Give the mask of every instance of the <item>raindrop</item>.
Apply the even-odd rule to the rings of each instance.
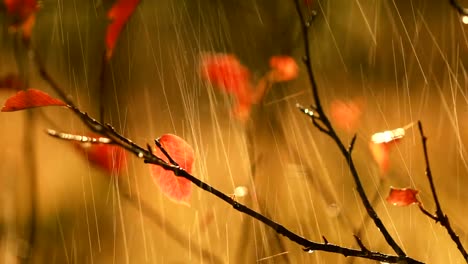
[[[462,23],[467,24],[468,24],[468,16],[462,16]]]
[[[336,217],[340,214],[341,210],[340,206],[338,204],[334,203],[327,205],[326,211],[327,215],[331,217]]]
[[[140,158],[143,158],[144,154],[141,152],[139,152],[137,156]]]
[[[239,186],[235,188],[234,193],[235,197],[243,197],[247,195],[248,193],[248,189],[244,186]]]
[[[312,249],[310,249],[306,252],[310,254],[314,252]]]

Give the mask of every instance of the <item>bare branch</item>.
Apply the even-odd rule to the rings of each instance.
[[[468,16],[468,8],[463,7],[458,1],[459,0],[450,0],[450,3],[460,15],[464,16]]]
[[[438,222],[438,220],[437,216],[436,216],[432,214],[424,208],[422,204],[420,203],[419,202],[418,206],[422,213],[424,214],[435,221],[436,222]]]
[[[292,241],[304,247],[309,251],[321,251],[337,253],[347,257],[350,256],[358,257],[390,263],[398,263],[402,262],[411,263],[423,263],[404,255],[388,255],[378,252],[367,251],[352,249],[328,243],[319,243],[311,241],[289,230],[280,224],[255,211],[244,205],[239,203],[230,196],[222,192],[197,178],[178,166],[168,163],[156,156],[150,151],[136,144],[132,141],[119,133],[109,124],[105,125],[98,121],[79,109],[60,87],[46,70],[36,53],[36,65],[39,69],[40,75],[69,106],[69,107],[82,121],[89,128],[93,131],[110,139],[117,145],[136,155],[138,157],[144,159],[145,163],[149,163],[154,164],[171,171],[176,175],[187,179],[200,188],[214,195],[225,202],[229,204],[236,210],[252,217],[265,224],[281,235],[285,236]]]
[[[443,211],[440,204],[436,190],[431,170],[429,162],[427,147],[427,138],[424,134],[422,125],[421,121],[418,121],[419,132],[420,132],[422,142],[425,161],[426,167],[426,175],[428,179],[433,197],[436,207],[436,212],[434,216],[425,210],[422,212],[427,215],[431,218],[440,223],[446,229],[450,236],[457,246],[458,249],[468,263],[468,254],[460,240],[458,236],[451,226],[449,220],[447,216]]]
[[[167,152],[164,147],[163,147],[159,141],[159,138],[155,140],[155,143],[156,145],[166,157],[172,165],[179,166],[172,158]]]
[[[307,73],[310,81],[312,92],[317,114],[325,128],[319,130],[321,131],[328,130],[327,135],[333,139],[343,155],[346,159],[347,163],[356,185],[356,189],[365,208],[369,216],[374,222],[374,223],[384,237],[386,241],[399,256],[402,257],[407,256],[403,250],[396,242],[390,234],[374,209],[367,196],[363,187],[357,171],[354,164],[351,154],[340,139],[332,126],[330,121],[325,114],[322,107],[317,85],[313,71],[311,62],[310,45],[308,29],[309,25],[307,24],[303,14],[302,15],[301,6],[299,0],[294,0],[297,12],[300,18],[302,32],[303,34],[305,55],[304,60],[307,69]]]
[[[354,235],[354,237],[356,241],[361,249],[362,250],[365,252],[368,252],[369,251],[365,246],[361,240],[358,236]]]
[[[318,115],[316,112],[316,111],[305,108],[299,104],[296,104],[296,107],[299,108],[301,112],[302,112],[311,118],[314,125],[320,131],[326,134],[329,134],[329,130],[328,129],[323,126],[325,125],[318,123],[323,121],[322,120]]]
[[[74,141],[78,141],[83,143],[100,144],[112,144],[112,140],[108,138],[104,137],[100,137],[98,138],[86,136],[72,134],[60,132],[57,131],[52,129],[47,129],[46,131],[48,135],[52,136],[53,137],[65,140]]]
[[[351,155],[354,148],[354,146],[357,136],[357,134],[355,134],[352,139],[348,148],[348,152],[350,156]]]

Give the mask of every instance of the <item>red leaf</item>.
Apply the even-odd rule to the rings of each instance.
[[[389,168],[389,145],[385,143],[378,143],[370,142],[370,145],[369,145],[371,153],[379,168],[382,175],[387,173]]]
[[[216,53],[218,54],[203,54],[201,61],[201,76],[215,86],[219,87],[224,92],[232,94],[237,97],[244,98],[250,93],[250,87],[251,87],[249,70],[244,66],[240,62],[234,55]]]
[[[46,106],[66,106],[65,103],[57,99],[53,98],[46,93],[39,90],[33,89],[29,89],[25,91],[19,91],[14,95],[7,99],[1,111],[4,112],[16,111],[30,108]]]
[[[119,146],[109,144],[95,143],[75,143],[80,153],[84,154],[87,160],[93,165],[105,171],[110,174],[118,174],[125,168],[127,163],[126,158],[126,153],[124,149]],[[95,135],[88,135],[91,137],[100,137]]]
[[[289,81],[294,79],[297,78],[299,69],[297,64],[293,58],[288,56],[274,56],[270,58],[270,66],[272,69],[272,80],[278,82]]]
[[[407,206],[413,204],[419,204],[420,202],[417,197],[417,195],[419,191],[414,189],[408,188],[404,188],[400,189],[392,187],[391,186],[390,191],[390,192],[387,198],[386,197],[387,202],[395,206]]]
[[[251,110],[252,106],[251,102],[237,102],[234,107],[233,105],[232,114],[233,116],[240,121],[243,122],[247,121],[250,115]]]
[[[370,144],[370,148],[372,155],[374,159],[377,163],[380,169],[382,174],[384,174],[388,171],[389,167],[389,163],[390,151],[394,145],[398,143],[405,135],[405,128],[397,128],[397,129],[380,132],[373,134],[371,140]]]
[[[189,201],[191,196],[192,188],[191,182],[185,178],[176,176],[172,171],[166,170],[159,166],[150,164],[150,172],[157,185],[158,185],[163,194],[173,201],[187,205],[189,205]],[[159,140],[164,149],[179,166],[188,172],[191,173],[194,160],[194,151],[192,147],[180,137],[170,134],[164,134]],[[167,162],[169,162],[166,156],[162,153],[160,149],[156,147],[153,152],[156,156]]]
[[[250,77],[250,73],[248,69],[240,63],[240,62],[234,55],[228,54],[214,53],[216,54],[204,54],[201,59],[201,74],[202,78],[208,81],[213,85],[219,88],[224,92],[232,95],[236,101],[232,111],[234,117],[242,121],[246,121],[250,113],[251,107],[255,99],[255,94],[252,88]]]
[[[335,100],[331,103],[330,108],[330,115],[331,119],[335,126],[350,133],[355,132],[360,122],[363,111],[364,105],[365,105],[363,99],[358,98],[350,101]]]
[[[14,27],[20,26],[23,31],[23,35],[26,39],[30,38],[32,30],[35,20],[35,13],[37,12],[38,8],[37,0],[3,0],[6,7],[8,14],[14,17]]]
[[[111,22],[107,28],[106,39],[106,46],[107,50],[106,53],[106,58],[109,60],[112,56],[115,46],[117,40],[126,22],[132,14],[137,6],[141,0],[117,0],[107,14],[108,18]]]

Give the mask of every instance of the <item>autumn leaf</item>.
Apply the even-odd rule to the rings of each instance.
[[[106,41],[106,57],[108,61],[112,57],[115,46],[118,38],[125,24],[136,8],[140,1],[141,0],[117,0],[109,11],[107,15],[108,19],[112,22],[107,26]]]
[[[240,63],[240,61],[233,54],[211,53],[206,53],[201,56],[201,77],[224,92],[232,94],[237,97],[244,99],[249,94],[249,90],[251,85],[250,80],[250,73],[248,69]]]
[[[260,79],[254,89],[252,84],[249,70],[232,54],[214,53],[206,53],[201,56],[201,61],[200,65],[202,78],[225,93],[232,95],[235,100],[232,110],[233,116],[244,123],[249,117],[253,105],[259,103],[274,82],[280,82],[292,80],[298,76],[298,67],[294,59],[288,56],[273,56],[270,60],[270,67],[273,68]]]
[[[165,195],[170,199],[178,203],[189,205],[189,201],[191,196],[192,188],[191,182],[185,178],[176,176],[173,172],[156,165],[150,164],[150,172],[155,182],[164,195]],[[180,137],[170,134],[164,134],[159,140],[159,142],[173,160],[183,169],[190,173],[191,173],[194,160],[194,151],[192,147]],[[155,147],[153,152],[156,156],[169,163],[168,159],[159,148]]]
[[[389,145],[385,143],[378,143],[370,142],[370,143],[369,147],[372,155],[379,168],[382,175],[387,173],[389,169],[390,159],[389,149]]]
[[[419,191],[414,189],[408,188],[402,188],[402,189],[391,187],[390,192],[386,199],[386,201],[395,206],[407,206],[413,204],[419,204],[420,202],[417,197],[417,195]]]
[[[393,146],[400,142],[400,141],[405,135],[405,128],[397,128],[397,129],[380,132],[376,133],[372,135],[370,145],[369,145],[371,153],[374,159],[379,167],[382,174],[387,173],[389,169],[390,159],[390,152]]]
[[[119,174],[125,168],[127,163],[126,154],[125,150],[122,147],[110,144],[96,143],[92,143],[87,142],[83,143],[75,143],[76,148],[78,149],[80,153],[84,155],[90,164],[99,168],[110,174]],[[89,137],[100,137],[97,135],[89,135]]]
[[[289,81],[297,78],[298,74],[299,68],[296,62],[292,57],[288,56],[274,56],[270,58],[269,64],[272,69],[271,74],[271,80],[276,82],[280,82]]]
[[[35,14],[38,9],[38,5],[37,0],[4,0],[4,4],[6,8],[9,15],[13,17],[14,21],[13,28],[20,27],[22,30],[23,36],[25,39],[29,39],[31,35],[33,26],[35,22]]]
[[[36,107],[51,106],[66,106],[66,104],[60,100],[53,98],[46,93],[39,90],[33,89],[29,89],[25,91],[19,91],[14,95],[8,98],[3,107],[1,111],[4,112],[8,112],[22,110]]]
[[[250,73],[248,69],[240,63],[240,62],[233,54],[211,53],[206,53],[201,56],[200,73],[202,78],[225,93],[227,93],[233,96],[235,100],[232,113],[235,118],[241,121],[247,120],[250,114],[251,108],[255,100],[255,96],[250,79]]]
[[[332,101],[330,108],[330,115],[332,123],[338,128],[346,131],[349,133],[355,132],[360,122],[365,104],[363,98],[357,98],[350,101],[336,100]]]

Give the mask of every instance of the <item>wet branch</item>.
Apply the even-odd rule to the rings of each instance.
[[[426,167],[426,175],[428,179],[433,197],[436,206],[436,210],[435,215],[430,214],[429,212],[420,206],[423,213],[442,225],[446,229],[450,236],[457,246],[458,249],[468,263],[468,254],[461,242],[458,235],[456,233],[452,228],[447,215],[443,211],[440,204],[436,190],[432,174],[430,167],[427,148],[427,138],[424,134],[422,125],[420,121],[418,121],[419,132],[420,132],[422,142],[425,161]]]
[[[324,112],[319,95],[317,83],[312,69],[309,34],[310,20],[305,18],[301,10],[301,6],[299,0],[294,0],[297,12],[300,18],[302,34],[303,34],[305,54],[304,61],[311,86],[314,101],[315,105],[312,110],[306,109],[299,106],[300,109],[312,119],[314,125],[322,132],[329,136],[334,141],[345,158],[356,185],[356,188],[362,202],[369,216],[382,234],[387,242],[399,257],[406,257],[405,253],[392,237],[379,217],[374,209],[367,196],[361,182],[353,161],[351,153],[355,140],[355,136],[348,150],[332,126],[330,121]]]
[[[95,119],[78,108],[73,101],[64,91],[47,71],[41,59],[30,44],[28,46],[32,53],[37,68],[42,79],[48,83],[51,87],[68,106],[81,120],[90,130],[110,139],[111,143],[119,146],[132,153],[139,158],[143,159],[145,163],[150,163],[171,171],[176,175],[189,180],[198,187],[214,195],[228,204],[238,211],[248,215],[267,225],[279,234],[285,236],[290,240],[304,247],[306,251],[322,251],[340,254],[347,257],[351,256],[375,260],[390,263],[423,263],[403,255],[389,255],[378,252],[371,251],[364,247],[360,246],[360,249],[354,249],[343,247],[326,242],[322,243],[313,242],[291,231],[280,224],[259,213],[244,205],[239,203],[229,196],[217,189],[202,181],[176,165],[168,163],[153,154],[152,151],[138,145],[119,133],[109,124],[105,124]]]
[[[468,8],[463,7],[458,1],[459,0],[450,0],[450,4],[455,8],[458,13],[463,16],[468,16]]]

